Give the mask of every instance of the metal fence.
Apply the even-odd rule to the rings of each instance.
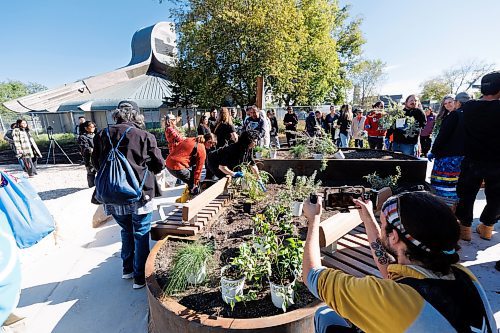
[[[26,120],[30,129],[38,135],[39,133],[44,131],[39,117],[35,115],[29,113],[23,114],[18,114],[13,112],[4,113],[0,114],[0,132],[2,135],[10,129],[12,124],[16,123],[17,120],[20,119]]]

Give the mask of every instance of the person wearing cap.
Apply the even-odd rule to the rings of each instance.
[[[372,105],[372,109],[366,118],[365,123],[365,129],[367,130],[368,138],[368,142],[370,149],[377,149],[382,150],[384,147],[384,140],[387,131],[379,128],[379,120],[383,117],[384,113],[384,102],[379,100]]]
[[[117,144],[122,137],[122,141],[118,149],[127,159],[139,183],[144,182],[141,199],[135,203],[112,204],[103,202],[105,214],[112,216],[122,229],[121,234],[122,245],[121,256],[123,263],[122,279],[134,279],[133,289],[138,289],[145,286],[145,263],[149,253],[149,234],[151,227],[152,212],[155,208],[151,199],[162,195],[154,174],[160,173],[164,167],[164,161],[154,135],[144,130],[144,116],[140,113],[138,105],[133,101],[123,101],[118,104],[117,108],[113,114],[116,124],[111,125],[94,136],[94,148],[91,155],[92,163],[97,171],[105,163],[112,146]],[[100,203],[95,196],[96,192],[94,191],[92,203]]]
[[[459,265],[458,244],[460,231],[454,215],[446,204],[429,193],[421,191],[404,193],[390,198],[383,204],[379,225],[374,216],[371,201],[353,200],[359,208],[359,216],[365,227],[373,258],[382,278],[372,276],[356,277],[337,269],[322,266],[319,242],[319,229],[322,210],[321,199],[314,205],[308,200],[304,205],[304,214],[309,222],[303,257],[302,277],[311,293],[327,304],[317,310],[314,323],[316,332],[426,332],[496,332],[496,323],[485,293],[476,277],[466,268]]]
[[[443,112],[444,116],[441,121],[440,129],[432,146],[431,150],[426,156],[431,163],[434,160],[433,168],[431,174],[431,184],[434,189],[436,194],[445,200],[451,207],[455,206],[458,200],[456,188],[460,174],[460,166],[464,157],[464,151],[465,139],[463,114],[462,105],[470,99],[470,96],[464,92],[455,96],[453,107],[448,102],[449,98],[443,99],[443,109],[448,112]]]
[[[407,97],[405,101],[404,114],[404,118],[397,119],[391,128],[387,132],[387,136],[393,135],[393,140],[392,147],[393,151],[413,156],[417,156],[419,144],[419,138],[421,131],[426,125],[426,117],[423,111],[418,107],[420,104],[418,97],[412,94]],[[411,131],[408,130],[408,118],[413,118],[415,122],[415,128]]]
[[[500,122],[500,70],[485,75],[481,81],[481,92],[483,96],[478,100],[471,100],[462,106],[464,118],[465,138],[465,157],[461,165],[461,172],[457,187],[457,192],[459,199],[456,211],[456,215],[460,222],[462,231],[462,239],[471,240],[471,226],[473,218],[473,209],[477,194],[484,180],[486,204],[479,218],[480,222],[476,229],[482,239],[491,240],[494,225],[500,218],[500,133],[498,126]]]
[[[176,126],[178,120],[176,116],[170,113],[166,115],[165,128],[165,138],[167,142],[167,146],[170,154],[174,151],[178,144],[184,140],[184,138],[179,131]]]
[[[287,106],[287,112],[284,117],[283,122],[285,126],[287,144],[290,148],[292,144],[295,145],[296,141],[296,136],[295,132],[297,131],[298,118],[296,114],[291,106]]]
[[[364,139],[366,132],[364,126],[366,119],[365,115],[364,117],[363,115],[363,111],[360,109],[355,109],[354,111],[355,117],[353,118],[352,127],[352,136],[354,140],[354,143],[355,147],[359,148],[363,148],[364,146]]]

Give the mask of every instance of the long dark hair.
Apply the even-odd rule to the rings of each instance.
[[[30,131],[28,122],[24,119],[17,119],[16,121],[16,125],[15,127],[25,131],[28,132]],[[27,125],[26,128],[21,128],[21,126],[20,126],[23,121],[26,122]]]
[[[455,216],[449,207],[441,200],[427,192],[411,192],[402,194],[399,198],[399,207],[400,219],[407,233],[427,247],[431,252],[425,251],[415,245],[400,234],[400,238],[407,246],[406,254],[411,261],[416,261],[421,262],[423,267],[444,274],[449,274],[451,265],[459,263],[459,256],[457,252],[460,248],[458,244],[460,232],[460,228]],[[386,233],[390,232],[395,229],[389,224],[386,225]]]

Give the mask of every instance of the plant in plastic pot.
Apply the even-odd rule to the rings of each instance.
[[[173,256],[171,267],[169,273],[168,281],[165,288],[165,294],[170,295],[186,290],[189,284],[194,285],[200,284],[204,282],[207,275],[207,268],[211,266],[212,262],[213,246],[199,242],[193,242],[191,243],[186,243],[176,250]]]
[[[293,237],[282,239],[278,239],[278,246],[271,259],[271,273],[269,277],[269,280],[271,292],[271,298],[273,303],[276,307],[281,308],[285,313],[288,306],[294,303],[294,289],[296,281],[296,277],[299,276],[301,268],[304,243],[297,238]]]

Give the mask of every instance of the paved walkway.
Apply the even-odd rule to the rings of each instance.
[[[121,280],[120,238],[119,227],[112,221],[94,229],[90,223],[94,208],[89,202],[92,190],[86,189],[83,182],[78,183],[75,179],[85,179],[85,171],[81,166],[71,167],[50,166],[46,169],[42,168],[33,182],[41,191],[47,205],[54,215],[58,225],[56,237],[50,236],[31,248],[21,251],[22,262],[23,288],[17,314],[27,317],[28,332],[42,333],[47,332],[75,333],[100,332],[147,332],[148,307],[145,289],[133,290],[131,280]],[[495,313],[496,320],[500,325],[500,274],[493,267],[495,261],[500,259],[500,242],[499,223],[491,242],[482,240],[475,234],[471,243],[462,243],[463,248],[461,256],[465,263],[478,277],[485,288]],[[178,187],[168,191],[161,202],[170,203],[179,195],[182,189]],[[478,196],[474,216],[478,217],[485,202],[482,191]],[[74,172],[64,186],[54,180],[65,172]]]

